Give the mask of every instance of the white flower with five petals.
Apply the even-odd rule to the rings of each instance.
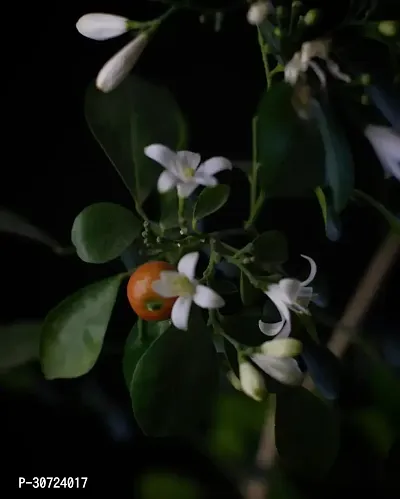
[[[400,181],[400,135],[392,129],[388,127],[372,125],[368,125],[364,131],[365,135],[373,147],[378,158],[385,172],[387,177],[393,176]]]
[[[229,160],[223,157],[213,157],[200,164],[201,156],[197,153],[186,151],[182,151],[174,152],[164,145],[158,144],[153,144],[146,147],[144,151],[147,156],[157,162],[165,168],[158,180],[158,192],[164,193],[176,187],[180,198],[186,198],[190,196],[196,188],[200,185],[211,187],[217,186],[218,182],[214,175],[223,170],[232,169],[232,165]]]
[[[293,357],[299,354],[302,348],[301,342],[292,338],[276,338],[265,343],[260,347],[260,351],[251,355],[251,360],[262,370],[271,377],[284,384],[292,385],[296,385],[301,383],[304,375],[300,369],[297,362]]]
[[[267,323],[260,320],[259,325],[260,330],[265,334],[269,336],[279,335],[280,338],[285,338],[289,336],[291,331],[291,317],[290,310],[299,313],[308,314],[307,308],[313,296],[313,288],[308,285],[314,280],[317,270],[316,262],[311,258],[305,255],[300,255],[309,261],[311,268],[309,276],[306,280],[302,282],[296,279],[288,278],[281,279],[278,284],[273,284],[269,286],[265,293],[276,306],[281,316],[281,320],[274,323]]]
[[[160,279],[153,282],[152,289],[159,295],[166,298],[178,297],[173,306],[171,314],[171,319],[174,326],[179,329],[183,330],[187,330],[191,306],[193,302],[201,308],[212,309],[223,307],[225,303],[223,299],[212,289],[199,283],[195,278],[195,271],[199,257],[199,252],[192,252],[183,256],[180,260],[177,266],[177,271],[164,271],[160,272]]]

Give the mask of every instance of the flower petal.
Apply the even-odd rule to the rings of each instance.
[[[232,166],[231,162],[227,159],[223,157],[214,157],[207,160],[200,165],[197,171],[208,176],[212,176],[221,171],[227,169],[231,170]]]
[[[386,172],[400,180],[400,135],[390,128],[382,126],[368,125],[364,131],[365,135],[372,145],[379,160]]]
[[[128,19],[124,17],[116,15],[101,13],[90,13],[83,16],[77,21],[76,26],[77,29],[80,34],[88,38],[95,40],[105,40],[119,36],[128,31]]]
[[[174,285],[174,281],[179,277],[179,273],[175,271],[164,271],[160,273],[160,279],[153,282],[151,287],[156,293],[163,297],[167,298],[174,297],[178,295],[176,289]]]
[[[199,307],[207,309],[213,309],[222,307],[226,304],[222,297],[215,292],[215,291],[208,287],[200,284],[198,284],[193,298],[194,301]]]
[[[196,182],[198,184],[209,187],[214,187],[218,184],[218,180],[215,177],[196,172],[194,179]]]
[[[199,185],[195,182],[182,182],[177,185],[177,188],[178,196],[182,198],[188,198],[194,191],[198,186]]]
[[[284,278],[279,281],[279,287],[281,291],[283,299],[282,301],[287,304],[290,305],[296,302],[298,296],[302,286],[300,281],[296,279],[288,278]]]
[[[291,358],[285,358],[281,359],[261,354],[254,354],[251,358],[264,372],[281,383],[289,385],[297,385],[301,383],[304,376],[299,367],[295,359]]]
[[[261,346],[261,350],[263,354],[277,358],[285,358],[292,357],[296,356],[300,354],[302,350],[302,344],[299,340],[292,338],[278,338],[266,342]]]
[[[201,159],[201,158],[200,154],[189,151],[178,151],[177,154],[179,161],[183,166],[193,168],[191,169],[196,170],[200,163]]]
[[[281,319],[283,320],[277,322],[271,323],[264,322],[261,320],[259,320],[259,328],[263,334],[267,335],[268,336],[274,336],[281,332],[282,329],[285,324],[285,319]]]
[[[174,188],[177,184],[178,180],[170,171],[166,170],[161,173],[161,174],[158,179],[157,187],[159,192],[161,193],[165,193],[169,191]]]
[[[241,387],[244,393],[250,397],[258,401],[261,401],[266,393],[266,390],[264,380],[261,374],[251,363],[246,361],[239,364],[239,371],[240,381]]]
[[[174,304],[172,310],[171,315],[171,319],[173,324],[177,329],[186,330],[188,329],[188,325],[190,310],[192,302],[192,297],[179,297]]]
[[[191,252],[184,255],[180,260],[177,266],[178,272],[185,275],[188,279],[192,281],[195,276],[195,272],[199,257],[199,252]]]
[[[98,74],[96,81],[97,88],[101,91],[107,93],[116,88],[128,75],[137,61],[148,42],[148,35],[145,33],[141,33],[133,40],[125,46],[110,59],[103,67]]]
[[[171,173],[175,173],[174,166],[177,161],[177,153],[171,150],[167,147],[161,144],[153,144],[148,146],[144,150],[144,154],[151,159],[157,162],[164,167],[168,169]]]
[[[316,275],[317,271],[317,266],[315,261],[310,257],[306,255],[301,254],[300,256],[304,258],[309,261],[311,267],[309,276],[308,277],[305,281],[301,282],[301,285],[304,287],[311,283],[314,279]]]

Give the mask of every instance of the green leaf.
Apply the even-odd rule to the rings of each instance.
[[[193,216],[195,220],[199,220],[215,212],[221,208],[226,202],[229,196],[230,191],[230,187],[223,184],[219,184],[214,187],[207,187],[203,189],[198,198],[194,208],[194,214]]]
[[[196,481],[187,477],[179,475],[175,473],[161,471],[148,473],[140,479],[140,499],[200,499],[204,498],[203,490],[200,484]]]
[[[42,328],[42,324],[37,321],[22,321],[0,326],[0,371],[5,371],[22,365],[39,358],[39,351],[40,337]]]
[[[310,121],[300,120],[291,104],[293,89],[285,83],[281,82],[273,85],[264,95],[260,103],[257,115],[257,159],[260,164],[259,175],[261,183],[268,197],[305,195],[323,183],[324,179],[323,165],[324,159],[324,151],[320,135],[314,123]]]
[[[240,292],[242,303],[246,306],[250,306],[258,302],[260,297],[264,295],[260,290],[255,288],[250,282],[247,276],[241,271],[240,278]]]
[[[80,212],[75,219],[72,227],[71,236],[72,242],[76,248],[78,256],[84,261],[88,263],[104,263],[112,260],[120,256],[133,242],[139,236],[141,229],[141,224],[138,218],[132,212],[125,208],[114,203],[102,202],[90,205]]]
[[[332,205],[334,205],[330,198],[324,191],[321,187],[317,187],[315,191],[321,210],[324,222],[326,235],[331,241],[337,241],[340,237],[341,233],[340,220]]]
[[[223,338],[223,350],[227,361],[230,368],[239,379],[239,365],[238,354],[237,350],[233,344],[225,338]]]
[[[148,349],[141,358],[134,373],[131,388],[132,405],[136,420],[144,433],[151,436],[187,435],[198,429],[198,425],[202,423],[210,408],[218,381],[218,361],[210,333],[203,321],[200,314],[192,313],[188,331],[182,331],[172,327],[166,330]]]
[[[344,134],[336,122],[331,109],[328,107],[327,103],[322,104],[313,99],[312,104],[312,113],[321,134],[325,149],[325,160],[326,184],[331,187],[333,198],[333,206],[338,213],[344,209],[352,193],[354,185],[354,168],[353,161],[349,145]]]
[[[255,258],[255,263],[262,268],[283,263],[288,259],[288,247],[286,238],[283,233],[273,230],[263,233],[254,240],[253,245],[253,254]]]
[[[69,378],[75,378],[87,373],[94,365],[100,353],[107,328],[121,282],[126,274],[120,274],[92,284],[80,290],[68,297],[52,310],[46,317],[43,328],[40,347],[40,358],[43,373],[46,379]]]
[[[132,384],[134,372],[139,361],[142,356],[157,338],[170,327],[170,321],[143,321],[140,318],[133,327],[126,341],[124,350],[123,363],[123,369],[125,381],[131,395],[132,393]]]
[[[393,429],[384,414],[383,414],[373,406],[368,408],[360,409],[352,412],[349,416],[351,420],[358,430],[370,444],[375,451],[383,457],[387,456],[396,439],[396,435]]]
[[[358,190],[354,190],[354,194],[355,198],[361,199],[376,209],[385,219],[390,226],[393,232],[400,235],[400,220],[380,203],[367,194],[363,192]]]
[[[238,392],[230,394],[220,393],[216,405],[214,415],[213,422],[208,435],[207,443],[208,451],[212,457],[226,466],[227,463],[238,464],[242,466],[246,458],[253,459],[259,442],[260,431],[266,416],[266,410],[269,406],[269,398],[264,402],[257,402]]]
[[[225,333],[230,337],[243,345],[252,347],[253,346],[258,346],[266,341],[266,337],[260,330],[258,324],[260,318],[261,320],[261,309],[259,315],[255,315],[248,308],[242,313],[223,317],[221,325]]]
[[[179,149],[183,147],[186,141],[186,130],[184,121],[180,111],[174,99],[168,90],[130,74],[114,92],[106,93],[98,91],[93,82],[86,92],[85,107],[86,116],[90,129],[121,177],[137,204],[141,205],[156,186],[162,168],[144,155],[144,147],[154,143],[161,143],[173,149]]]
[[[302,477],[320,479],[329,471],[337,456],[339,445],[339,427],[338,422],[331,408],[310,392],[302,387],[295,387],[277,394],[277,404],[275,426],[276,444],[279,455],[286,467]]]

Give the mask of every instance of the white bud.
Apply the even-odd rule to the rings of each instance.
[[[252,4],[249,9],[247,13],[247,19],[250,24],[255,25],[260,25],[264,20],[267,16],[269,11],[269,2],[260,0]]]
[[[124,17],[116,15],[100,13],[91,13],[83,16],[77,21],[76,26],[79,33],[88,38],[96,40],[104,40],[117,37],[128,31],[128,19]]]
[[[292,338],[278,338],[265,342],[261,347],[261,352],[265,355],[280,358],[294,357],[300,354],[302,350],[302,344],[299,340]]]
[[[254,399],[258,401],[261,401],[266,393],[266,389],[263,377],[261,373],[251,364],[245,361],[240,364],[239,369],[240,379],[242,390],[245,394]]]
[[[100,71],[96,80],[96,85],[98,89],[106,93],[111,91],[117,87],[125,78],[130,72],[134,66],[148,42],[148,35],[145,33],[141,33],[133,40],[125,46],[110,59],[103,67]]]

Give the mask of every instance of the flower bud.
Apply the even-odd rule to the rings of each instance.
[[[230,382],[231,384],[236,390],[241,391],[242,389],[242,387],[240,381],[232,370],[227,373],[227,378]]]
[[[145,33],[141,33],[112,57],[103,67],[98,74],[96,81],[96,85],[98,89],[106,93],[115,89],[128,75],[136,63],[148,42],[148,35]]]
[[[292,357],[296,356],[300,354],[302,350],[302,344],[299,340],[292,338],[278,338],[268,341],[261,345],[260,349],[262,354],[274,357],[283,358]]]
[[[239,369],[240,379],[242,390],[245,394],[257,401],[261,401],[267,393],[263,377],[261,373],[250,363],[245,361],[240,364]]]
[[[371,75],[367,73],[364,73],[360,75],[360,83],[365,86],[370,85],[371,81]]]
[[[252,4],[249,9],[247,13],[247,19],[250,24],[255,25],[260,25],[264,20],[267,16],[269,11],[269,5],[267,1],[259,0]]]
[[[88,38],[96,40],[104,40],[117,37],[128,31],[129,27],[128,24],[129,20],[124,17],[116,15],[100,13],[91,13],[83,16],[77,21],[76,26],[79,33]]]
[[[388,37],[395,37],[398,31],[398,22],[394,21],[383,21],[378,24],[378,30],[381,35]]]
[[[317,9],[312,9],[308,11],[304,17],[304,22],[307,26],[311,26],[316,24],[318,21],[320,17],[320,11]]]

